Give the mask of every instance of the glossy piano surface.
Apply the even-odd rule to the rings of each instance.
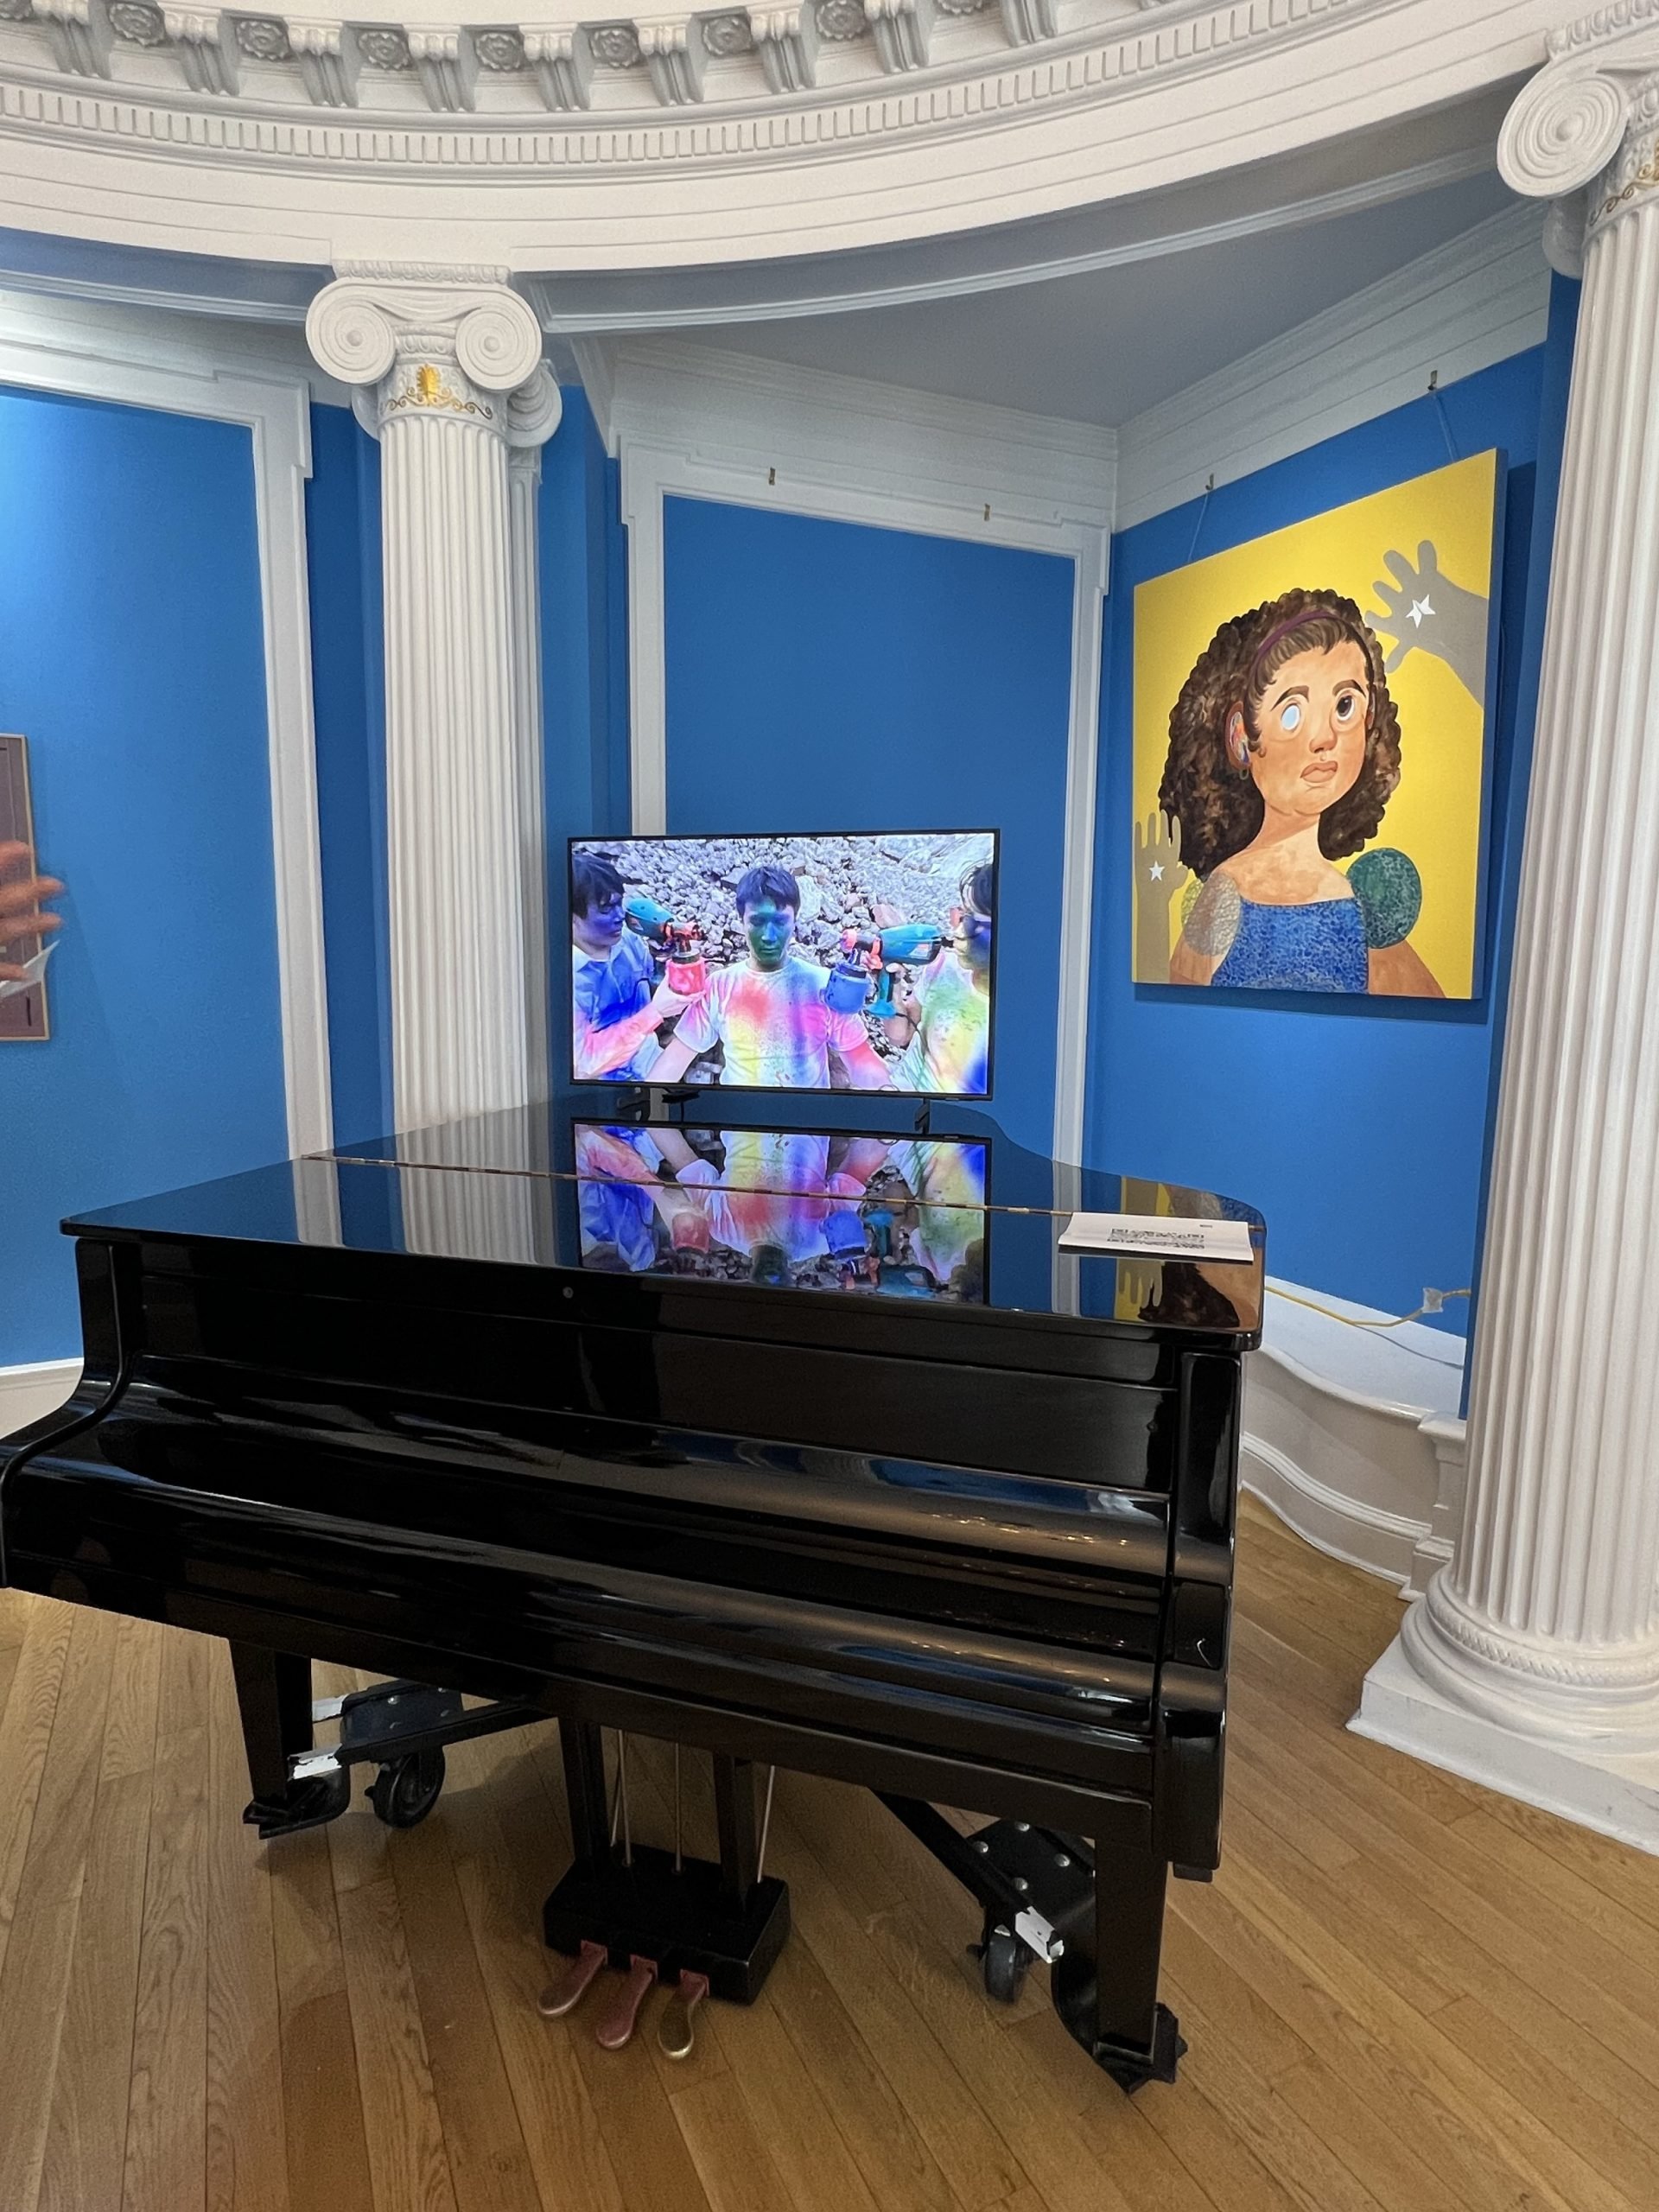
[[[785,1287],[918,1303],[982,1306],[988,1317],[1048,1315],[1089,1324],[1143,1325],[1249,1343],[1260,1332],[1264,1226],[1252,1208],[1211,1192],[1052,1162],[1011,1143],[988,1112],[951,1108],[925,1135],[734,1123],[729,1104],[715,1119],[644,1125],[534,1107],[342,1146],[334,1151],[87,1214],[67,1225],[73,1233],[309,1247],[614,1274],[761,1293]],[[1060,1232],[1076,1210],[1179,1220],[1221,1218],[1247,1224],[1254,1249],[1249,1262],[1122,1258],[1061,1251]],[[703,1235],[683,1235],[702,1216]]]
[[[1056,1165],[1011,1145],[985,1113],[951,1110],[925,1133],[747,1126],[632,1121],[604,1096],[585,1117],[531,1109],[356,1145],[86,1215],[74,1222],[87,1363],[71,1405],[0,1447],[0,1580],[226,1637],[235,1654],[257,1816],[276,1827],[306,1815],[289,1762],[311,1741],[306,1659],[327,1659],[561,1715],[580,1862],[569,1879],[610,1892],[600,1726],[669,1738],[714,1752],[737,1807],[744,1759],[768,1760],[868,1784],[944,1855],[967,1849],[927,1800],[995,1815],[1011,1880],[1033,1829],[1088,1839],[1111,1877],[1070,1874],[1054,1998],[1071,2030],[1122,2081],[1173,2074],[1179,2038],[1154,1996],[1164,1866],[1200,1871],[1217,1863],[1242,1353],[1257,1340],[1265,1257],[1259,1216],[1213,1195]],[[1076,1209],[1164,1224],[1163,1236],[1218,1221],[1250,1256],[1224,1261],[1069,1253],[1059,1235]],[[1020,1897],[971,1854],[957,1870],[995,1918]],[[782,1936],[778,1887],[753,1881],[772,1915],[747,1970]],[[579,1923],[550,1901],[550,1942]],[[1043,1866],[1085,1863],[1052,1840]]]

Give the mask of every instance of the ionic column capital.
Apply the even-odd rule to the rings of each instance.
[[[328,373],[353,388],[358,418],[377,436],[399,417],[442,421],[491,433],[513,446],[539,445],[556,429],[561,411],[557,386],[543,361],[543,334],[533,311],[499,268],[343,262],[307,312],[306,335],[315,358]]]
[[[1659,0],[1624,0],[1552,35],[1549,59],[1514,101],[1498,137],[1498,164],[1504,179],[1518,194],[1556,201],[1548,251],[1553,265],[1575,274],[1573,248],[1659,188]]]

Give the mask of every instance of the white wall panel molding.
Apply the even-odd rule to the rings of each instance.
[[[1073,563],[1074,593],[1065,810],[1063,935],[1058,960],[1054,1157],[1081,1158],[1100,676],[1101,618],[1114,505],[1116,446],[1112,432],[666,341],[622,347],[612,359],[611,431],[621,455],[623,512],[629,536],[632,825],[637,835],[661,832],[666,819],[664,499],[677,495],[1046,552]]]
[[[1543,341],[1548,317],[1549,270],[1541,250],[1544,211],[1523,201],[1127,423],[1120,431],[1119,527],[1128,527],[1203,493],[1207,480],[1228,483],[1423,395],[1434,372],[1444,385]]]
[[[160,318],[113,318],[83,305],[0,294],[0,383],[242,424],[251,431],[264,637],[278,959],[288,1134],[294,1152],[325,1147],[331,1140],[332,1122],[304,515],[304,486],[311,470],[308,384],[300,377],[253,373],[251,354],[207,335],[211,325],[159,331]]]
[[[359,18],[236,18],[228,71],[201,16],[147,7],[155,41],[103,40],[104,0],[52,0],[54,35],[39,13],[0,21],[0,173],[10,222],[84,238],[326,267],[341,257],[434,251],[452,261],[499,256],[518,273],[708,268],[970,233],[1209,182],[1214,220],[1286,161],[1319,158],[1339,133],[1344,178],[1416,170],[1455,137],[1471,151],[1468,112],[1541,58],[1554,0],[1196,0],[1131,9],[1126,0],[1053,0],[1052,12],[1036,5],[940,13],[887,0],[857,13],[887,35],[814,42],[775,10],[709,42],[700,10],[637,22],[466,26],[427,16],[439,0],[370,1]],[[988,263],[1011,248],[986,235]]]
[[[1374,1309],[1293,1285],[1269,1281],[1263,1347],[1246,1362],[1241,1482],[1318,1549],[1393,1581],[1407,1595],[1419,1594],[1430,1573],[1447,1558],[1462,1502],[1464,1423],[1457,1416],[1463,1368],[1463,1341],[1419,1325],[1375,1326],[1389,1319]]]
[[[1406,1617],[1398,1642],[1367,1679],[1357,1727],[1659,1851],[1659,1497],[1652,1454],[1659,1418],[1659,1313],[1649,1289],[1659,1260],[1659,779],[1650,734],[1659,696],[1659,44],[1650,6],[1611,7],[1559,44],[1547,69],[1519,98],[1500,146],[1506,177],[1540,198],[1589,188],[1583,289],[1566,435],[1470,1396],[1467,1498],[1453,1557]]]
[[[321,365],[355,391],[358,416],[381,442],[392,1080],[396,1125],[404,1131],[523,1104],[547,1091],[546,969],[539,730],[539,658],[524,626],[540,615],[535,582],[534,467],[510,463],[513,449],[537,449],[560,421],[560,392],[542,360],[542,334],[533,313],[497,267],[347,263],[311,303],[306,334]]]

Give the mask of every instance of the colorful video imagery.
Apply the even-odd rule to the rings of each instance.
[[[574,1124],[582,1265],[596,1270],[869,1295],[983,1303],[987,1292],[986,1143],[975,1141],[656,1124],[645,1126]]]
[[[994,831],[575,840],[569,849],[574,1080],[717,1086],[729,1090],[860,1090],[980,1098],[990,1094],[998,852]]]

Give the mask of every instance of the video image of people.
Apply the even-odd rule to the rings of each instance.
[[[583,840],[570,848],[574,1079],[750,1090],[856,1090],[984,1098],[989,1092],[996,885],[994,832]]]
[[[986,1146],[974,1141],[786,1131],[714,1129],[696,1126],[575,1124],[581,1264],[599,1271],[680,1276],[721,1282],[978,1303],[986,1298]]]

